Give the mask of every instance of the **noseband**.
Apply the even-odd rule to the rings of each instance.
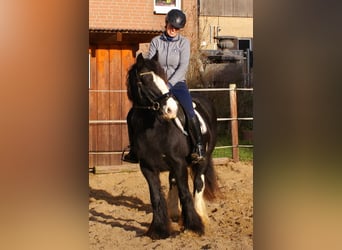
[[[170,98],[171,96],[170,92],[166,93],[155,99],[153,99],[151,98],[148,90],[144,87],[142,82],[140,78],[140,76],[149,75],[149,74],[153,75],[154,72],[152,71],[147,71],[149,72],[145,72],[138,74],[136,71],[137,79],[138,79],[137,84],[139,92],[143,94],[148,100],[151,104],[152,105],[134,105],[134,108],[143,109],[147,109],[157,111],[161,110],[160,109],[161,104],[160,103],[164,100]]]

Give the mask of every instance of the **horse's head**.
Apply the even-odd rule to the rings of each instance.
[[[160,111],[165,119],[172,119],[176,117],[178,109],[177,103],[174,98],[170,95],[169,90],[165,82],[165,72],[157,61],[158,55],[157,53],[152,59],[146,59],[140,54],[139,54],[135,63],[128,72],[127,91],[129,99],[133,102],[133,106],[136,108],[149,109]]]

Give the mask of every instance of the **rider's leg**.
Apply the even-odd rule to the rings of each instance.
[[[194,147],[193,151],[191,155],[193,161],[195,162],[199,161],[203,159],[205,154],[205,149],[202,142],[202,135],[199,121],[196,115],[195,114],[193,107],[192,100],[190,93],[185,82],[179,82],[169,90],[174,95],[175,95],[187,114],[189,123],[189,127],[191,131],[193,136],[192,136]]]
[[[127,116],[128,135],[129,136],[130,148],[129,146],[130,150],[128,154],[123,156],[122,159],[124,161],[132,163],[138,163],[139,161],[135,151],[134,144],[133,136],[134,136],[132,125],[132,121],[133,109],[130,109],[130,110]]]
[[[205,149],[202,142],[202,135],[200,125],[200,123],[197,116],[196,115],[191,118],[189,118],[190,123],[194,139],[195,143],[195,146],[193,151],[191,155],[192,160],[195,162],[202,160],[203,160],[205,153]]]

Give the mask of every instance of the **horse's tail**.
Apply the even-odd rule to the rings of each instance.
[[[211,201],[217,198],[221,198],[222,196],[222,194],[218,186],[217,177],[212,158],[211,158],[209,159],[208,160],[208,165],[205,174],[205,181],[204,198],[209,201]]]

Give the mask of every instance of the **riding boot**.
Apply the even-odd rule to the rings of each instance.
[[[200,161],[204,159],[205,151],[205,149],[202,142],[202,135],[200,125],[200,123],[197,116],[195,115],[194,117],[189,119],[190,125],[190,127],[192,131],[192,135],[194,143],[193,142],[194,146],[193,151],[191,155],[192,161],[195,163]]]
[[[139,161],[135,153],[134,152],[133,148],[132,150],[132,145],[130,145],[129,148],[130,150],[128,154],[127,154],[122,157],[122,161],[124,161],[132,163],[139,163]]]

